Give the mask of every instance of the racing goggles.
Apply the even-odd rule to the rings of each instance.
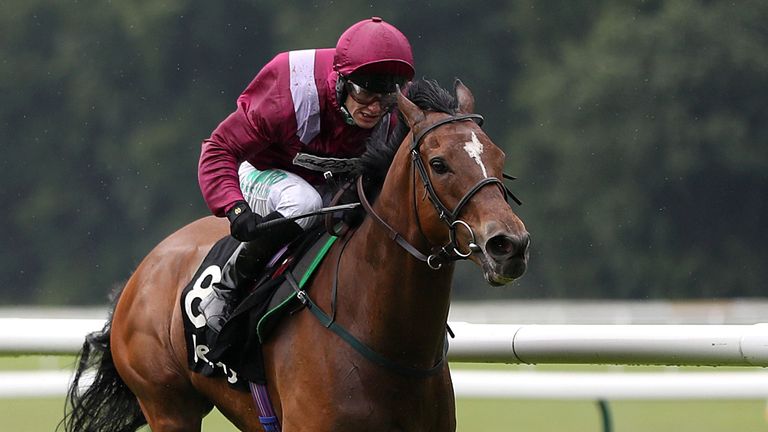
[[[350,80],[347,80],[346,87],[347,92],[352,98],[356,102],[362,105],[370,105],[375,102],[379,102],[382,109],[389,110],[397,104],[397,90],[387,93],[375,93],[357,84]]]

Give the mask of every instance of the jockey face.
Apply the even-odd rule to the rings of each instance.
[[[350,80],[346,82],[347,97],[345,103],[347,109],[357,126],[365,129],[369,129],[374,127],[386,112],[387,112],[396,104],[396,93],[375,93],[357,84]]]

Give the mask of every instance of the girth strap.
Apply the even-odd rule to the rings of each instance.
[[[257,384],[253,382],[249,382],[249,388],[254,402],[259,411],[259,421],[266,432],[281,432],[281,424],[274,410],[267,388],[266,384]]]

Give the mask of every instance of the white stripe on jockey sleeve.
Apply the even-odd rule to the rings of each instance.
[[[319,134],[320,128],[319,98],[314,75],[315,53],[314,49],[307,50],[289,51],[290,88],[293,101],[297,128],[297,135],[302,143],[307,144]]]

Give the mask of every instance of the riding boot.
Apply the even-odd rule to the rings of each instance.
[[[200,309],[206,320],[206,324],[213,332],[218,334],[238,304],[246,289],[262,271],[267,263],[281,247],[297,238],[304,230],[294,221],[285,221],[265,229],[258,238],[248,242],[241,243],[222,268],[222,276],[219,282],[212,285],[212,293],[201,302]],[[279,212],[275,211],[264,217],[263,222],[284,218]]]

